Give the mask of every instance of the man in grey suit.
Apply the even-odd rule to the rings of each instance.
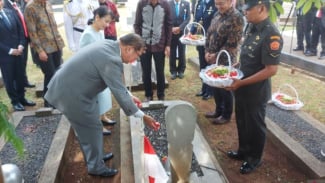
[[[71,124],[79,141],[87,166],[88,174],[107,177],[117,174],[116,169],[106,167],[104,161],[102,128],[102,124],[99,119],[99,111],[97,101],[97,94],[107,87],[109,87],[115,98],[121,107],[127,115],[133,115],[137,117],[143,117],[144,123],[149,127],[155,129],[159,129],[159,123],[149,116],[144,114],[135,104],[141,101],[138,98],[134,97],[129,93],[122,80],[123,74],[123,63],[131,63],[137,59],[144,51],[145,45],[141,37],[133,33],[120,37],[119,41],[105,40],[91,44],[83,48],[66,62],[62,66],[56,73],[51,80],[48,86],[48,90],[44,98],[52,105],[61,111],[67,117]]]

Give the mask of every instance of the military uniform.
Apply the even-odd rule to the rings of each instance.
[[[267,102],[270,98],[271,94],[271,87],[270,78],[259,82],[241,87],[235,90],[235,107],[239,141],[239,146],[238,153],[243,156],[245,160],[252,165],[256,165],[260,163],[266,139],[266,134],[265,113]],[[269,19],[267,19],[257,24],[248,24],[248,27],[245,32],[245,40],[241,48],[240,60],[241,64],[241,70],[244,74],[244,79],[253,75],[259,72],[265,68],[265,65],[275,65],[279,64],[280,56],[283,45],[282,37],[277,29]]]
[[[215,6],[214,0],[198,0],[198,1],[195,8],[194,17],[194,21],[201,24],[204,28],[205,30],[209,30],[208,29],[214,16],[217,11],[217,10]],[[205,59],[205,51],[204,46],[197,46],[198,53],[199,55],[199,59],[200,69],[201,69],[205,68],[208,64]],[[212,95],[212,88],[207,85],[203,83],[202,85],[201,94]]]

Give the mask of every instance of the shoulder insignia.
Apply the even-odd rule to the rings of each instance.
[[[280,36],[271,36],[270,39],[273,40],[280,40],[281,39]]]
[[[277,50],[279,50],[280,46],[280,43],[277,41],[272,41],[270,44],[270,49],[274,51]]]

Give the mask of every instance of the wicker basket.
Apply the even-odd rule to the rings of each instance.
[[[212,65],[208,66],[204,69],[202,69],[199,75],[203,82],[210,86],[214,87],[223,88],[231,85],[233,81],[233,78],[237,79],[241,79],[243,77],[243,73],[238,69],[235,68],[231,66],[231,58],[229,54],[226,50],[222,50],[218,53],[216,63]],[[218,63],[219,58],[221,54],[221,53],[225,53],[227,55],[228,59],[229,66],[228,67],[228,72],[225,78],[217,78],[211,77],[207,74],[207,70],[208,71],[219,66]],[[237,72],[237,75],[235,76],[230,76],[230,72],[233,71]]]
[[[205,39],[206,39],[204,27],[200,24],[196,22],[192,22],[192,23],[187,24],[184,30],[184,34],[183,35],[180,39],[180,42],[183,44],[195,46],[204,46],[205,44]],[[198,35],[203,36],[199,39],[193,39],[188,36],[193,35],[191,34],[191,30],[194,25],[195,27],[196,25],[197,29],[196,34],[192,34],[195,36]],[[201,34],[197,34],[199,33]]]
[[[272,95],[272,99],[271,99],[274,104],[278,107],[284,110],[299,110],[304,105],[299,99],[298,94],[295,88],[292,86],[288,84],[283,84],[285,85],[280,86],[278,90],[278,91],[273,94]],[[294,91],[295,95],[295,97],[291,97],[291,96],[280,91],[280,90],[282,86],[284,86],[288,87]],[[293,98],[291,99],[295,102],[293,103],[285,103],[278,98],[280,97]]]

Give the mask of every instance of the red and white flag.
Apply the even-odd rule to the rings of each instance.
[[[148,175],[149,183],[165,183],[167,182],[169,178],[167,174],[153,148],[149,140],[145,135],[144,137],[144,161],[145,175]]]

